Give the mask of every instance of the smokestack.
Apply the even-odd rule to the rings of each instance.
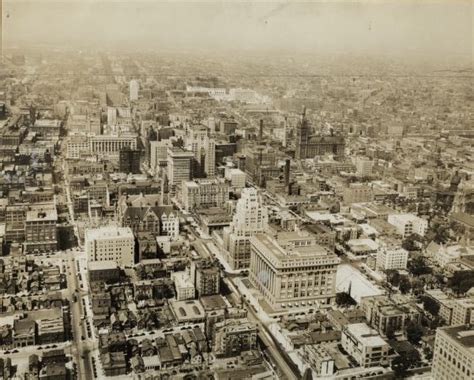
[[[260,119],[259,134],[259,141],[261,142],[263,139],[263,119]]]
[[[285,161],[284,176],[285,186],[289,186],[290,180],[290,160],[288,157]]]
[[[238,169],[239,169],[244,172],[245,172],[246,157],[244,156],[239,156],[238,163]]]

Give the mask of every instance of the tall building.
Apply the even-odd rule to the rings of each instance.
[[[196,180],[183,182],[181,192],[182,190],[182,204],[186,210],[192,210],[198,208],[219,207],[223,207],[229,199],[229,191],[228,184],[222,179],[198,179]]]
[[[130,93],[129,95],[130,101],[134,101],[138,100],[139,96],[139,87],[140,89],[139,82],[136,80],[131,80],[129,84],[129,89]]]
[[[204,169],[207,176],[208,177],[214,177],[215,175],[216,157],[216,149],[215,147],[216,145],[214,140],[208,137],[206,139],[206,145],[205,150],[206,148],[205,156]]]
[[[168,149],[173,146],[170,139],[164,139],[166,140],[154,141],[150,141],[150,166],[153,170],[159,167],[164,167],[167,165]]]
[[[57,231],[57,225],[58,217],[56,209],[52,203],[45,206],[34,206],[26,213],[25,228],[25,242],[24,244],[26,253],[41,252],[49,252],[54,251],[58,248]]]
[[[348,187],[344,189],[343,194],[343,200],[345,204],[350,205],[354,203],[370,202],[373,201],[374,197],[373,191],[371,187],[365,184],[361,183],[351,183]]]
[[[291,241],[291,237],[279,238],[279,234],[273,237],[268,234],[257,234],[250,239],[251,245],[251,257],[249,278],[254,287],[260,292],[270,306],[276,311],[280,311],[294,307],[319,306],[334,304],[336,293],[336,272],[340,259],[325,247],[314,244],[299,244],[299,239]],[[312,242],[306,238],[305,242]]]
[[[382,248],[377,252],[376,263],[377,267],[383,270],[387,270],[406,269],[407,267],[408,253],[409,252],[402,248],[392,249],[388,249]]]
[[[137,174],[141,173],[141,163],[142,151],[138,149],[132,149],[129,147],[119,150],[119,168],[120,172],[127,173]]]
[[[374,161],[371,160],[363,157],[356,157],[355,161],[356,171],[357,169],[357,174],[361,176],[371,176],[374,164]]]
[[[250,267],[250,238],[254,235],[264,231],[268,222],[268,212],[261,197],[255,188],[243,188],[241,196],[237,203],[236,210],[231,226],[224,228],[224,246],[228,253],[230,266],[235,269],[244,269]]]
[[[85,238],[85,246],[86,252],[89,262],[104,261],[113,261],[122,267],[132,266],[134,263],[134,236],[131,228],[127,227],[106,226],[87,230],[86,229]]]
[[[193,262],[191,271],[194,271],[195,285],[196,290],[199,297],[212,295],[219,294],[220,288],[220,272],[218,268],[208,261],[201,261],[196,263]]]
[[[332,134],[327,136],[321,135],[312,135],[310,123],[306,117],[306,110],[304,110],[302,117],[297,126],[296,133],[296,145],[295,158],[300,159],[315,158],[313,157],[328,154],[333,154],[335,158],[339,159],[344,157],[345,143],[344,137],[339,135],[334,135]]]
[[[453,309],[451,325],[472,324],[474,325],[474,296],[469,298],[457,299],[453,301]]]
[[[171,186],[181,186],[183,181],[189,181],[193,177],[192,168],[194,156],[193,152],[187,151],[176,147],[168,148],[167,169],[168,167],[168,181]]]
[[[460,325],[456,326],[438,328],[436,334],[431,374],[433,380],[444,380],[448,379],[467,380],[472,380],[474,376],[474,329],[473,325]]]

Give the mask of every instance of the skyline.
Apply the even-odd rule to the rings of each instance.
[[[17,1],[5,0],[3,6],[3,41],[6,48],[31,44],[49,44],[59,46],[105,48],[129,50],[149,50],[170,49],[192,51],[210,51],[223,52],[235,49],[244,53],[258,51],[275,51],[299,54],[314,53],[323,55],[339,53],[370,56],[423,57],[435,60],[458,59],[472,61],[473,42],[472,35],[472,3],[468,1],[415,3],[410,1],[374,3],[370,2],[254,2],[162,2],[141,0],[122,2],[98,0],[79,2],[75,0],[65,1]]]

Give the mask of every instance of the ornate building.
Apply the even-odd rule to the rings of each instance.
[[[300,159],[313,158],[318,155],[333,154],[337,160],[344,157],[345,142],[344,137],[340,135],[311,135],[311,126],[306,116],[306,109],[304,109],[301,120],[298,124],[296,131],[296,147],[295,158]]]

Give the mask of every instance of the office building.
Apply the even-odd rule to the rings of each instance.
[[[131,228],[127,227],[106,226],[87,230],[86,229],[85,238],[85,246],[86,252],[89,262],[102,261],[115,261],[120,267],[128,267],[134,265],[134,236]]]
[[[142,151],[138,149],[133,149],[129,147],[119,150],[119,168],[120,172],[127,173],[137,174],[141,173],[141,163]]]
[[[26,253],[43,252],[52,252],[58,249],[57,228],[58,215],[54,204],[33,206],[26,212],[25,229],[25,241],[24,245]]]
[[[343,200],[346,205],[351,205],[354,203],[369,202],[373,201],[374,197],[373,191],[371,187],[365,184],[361,183],[352,183],[343,190]]]
[[[454,300],[453,305],[453,309],[451,325],[472,324],[474,325],[474,297],[470,297],[468,298],[458,299]]]
[[[364,157],[356,157],[355,161],[355,165],[357,173],[360,176],[366,177],[371,176],[373,171],[374,161]]]
[[[264,205],[261,197],[255,188],[244,188],[240,198],[237,203],[234,217],[230,226],[225,228],[223,234],[224,247],[227,251],[228,255],[228,262],[233,269],[244,269],[250,267],[250,237],[256,234],[264,231],[268,223],[268,213],[267,209]]]
[[[428,228],[428,222],[424,219],[416,216],[412,214],[389,214],[388,217],[388,222],[394,226],[397,230],[399,234],[405,238],[413,234],[417,234],[421,236],[424,236]]]
[[[474,329],[473,325],[459,325],[450,327],[442,327],[437,329],[436,334],[432,364],[431,375],[433,380],[445,380],[449,379],[464,380],[472,380],[474,376]]]
[[[139,97],[139,87],[140,89],[139,82],[136,80],[131,80],[129,84],[129,90],[130,92],[129,97],[130,101],[137,101]]]
[[[183,182],[181,192],[182,190],[182,198],[181,200],[185,210],[193,210],[197,208],[222,207],[229,199],[229,191],[228,184],[222,179],[198,179],[196,180]]]
[[[233,357],[239,355],[241,352],[253,350],[257,348],[257,330],[256,326],[244,318],[239,319],[229,319],[216,323],[214,327],[215,333],[213,352],[219,357]]]
[[[90,141],[89,137],[85,136],[72,136],[68,138],[66,148],[67,146],[67,159],[75,159],[77,160],[82,158],[86,155],[90,154],[91,150]]]
[[[99,135],[90,137],[91,152],[107,157],[114,156],[118,157],[119,153],[122,149],[129,148],[133,150],[137,148],[137,135],[133,133],[126,133],[122,134]]]
[[[183,301],[187,300],[194,299],[196,295],[195,287],[193,283],[192,279],[188,272],[183,271],[177,272],[172,273],[172,278],[174,282],[176,293],[176,299],[179,301]]]
[[[273,237],[266,234],[258,234],[250,238],[251,246],[251,255],[249,279],[253,285],[262,295],[271,307],[276,311],[297,307],[326,306],[334,303],[336,294],[335,284],[336,272],[340,259],[326,248],[315,243],[302,244],[297,240],[292,242],[290,239],[277,235]]]
[[[168,148],[167,166],[168,174],[168,180],[170,185],[174,187],[177,186],[181,186],[183,181],[188,181],[192,179],[193,173],[192,169],[194,156],[193,152],[174,147],[170,147],[172,148]]]
[[[168,152],[168,148],[173,147],[170,139],[164,139],[166,140],[154,141],[150,141],[150,167],[155,170],[160,167],[165,167],[167,164]]]
[[[407,269],[408,251],[402,248],[382,248],[377,251],[376,264],[377,268],[384,270],[388,270]]]
[[[422,312],[414,302],[408,301],[403,297],[380,295],[363,297],[360,302],[361,309],[365,312],[367,322],[383,336],[387,336],[395,334],[403,334],[407,325],[410,321],[416,324],[421,323]]]
[[[193,267],[196,269],[191,269],[195,271],[195,286],[197,293],[199,297],[212,295],[219,294],[220,288],[220,273],[219,269],[210,262],[206,261],[202,261],[195,263],[193,261]]]
[[[230,186],[232,189],[239,190],[244,188],[246,183],[246,175],[242,170],[235,168],[226,168],[225,171],[225,179],[229,181],[230,182]]]
[[[374,330],[364,323],[357,323],[353,324],[349,324],[343,328],[341,338],[341,345],[348,354],[353,357],[360,367],[366,367],[387,366],[389,363],[389,355],[390,345]]]
[[[315,158],[313,157],[329,154],[333,155],[337,159],[341,159],[344,157],[345,141],[343,136],[331,134],[332,135],[312,135],[311,126],[306,116],[306,111],[304,111],[301,119],[298,123],[296,131],[296,145],[295,158],[300,159]]]

